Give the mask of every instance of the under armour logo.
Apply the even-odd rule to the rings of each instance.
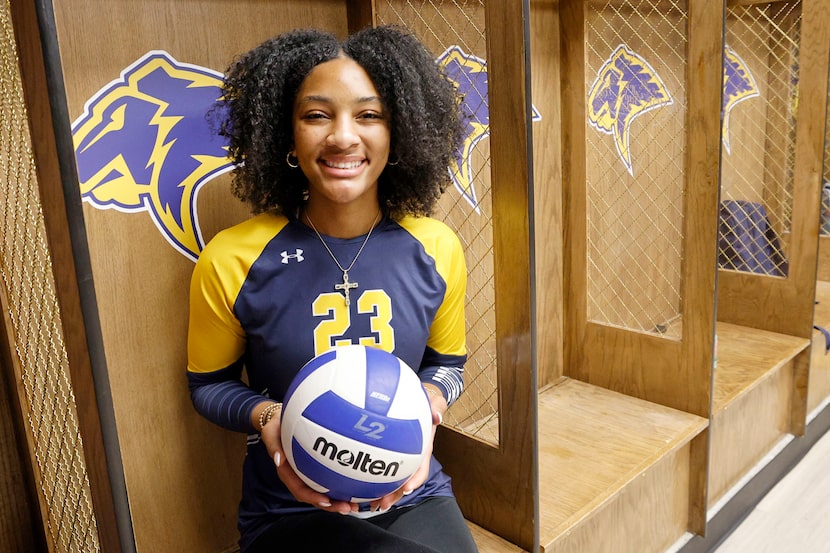
[[[287,251],[281,251],[282,261],[283,264],[288,264],[290,259],[294,258],[297,262],[301,262],[304,260],[303,253],[303,249],[296,249],[294,254],[288,254]]]

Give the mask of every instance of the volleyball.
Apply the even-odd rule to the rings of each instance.
[[[428,397],[415,372],[404,362],[393,354],[371,347],[350,345],[337,347],[310,360],[295,377],[287,391],[281,416],[281,437],[285,455],[294,470],[308,486],[335,499],[359,503],[374,500],[394,491],[404,484],[421,465],[431,439],[432,417]]]

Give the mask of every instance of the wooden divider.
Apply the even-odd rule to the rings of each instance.
[[[541,120],[533,124],[533,176],[534,188],[533,215],[535,239],[535,264],[534,277],[537,283],[535,294],[538,381],[540,390],[559,380],[563,374],[563,318],[562,299],[564,294],[562,265],[563,261],[563,194],[561,128],[559,121],[562,105],[559,86],[553,86],[561,81],[559,6],[558,0],[542,0],[531,3],[530,26],[530,38],[532,93],[533,106],[541,113]]]
[[[458,232],[466,246],[468,270],[468,348],[470,357],[465,372],[465,394],[449,412],[453,430],[444,425],[436,437],[436,454],[451,476],[461,508],[469,520],[528,551],[533,549],[539,530],[531,521],[536,520],[535,443],[535,401],[534,347],[532,331],[530,223],[529,214],[529,100],[525,85],[525,18],[522,3],[473,2],[460,5],[427,2],[417,6],[402,0],[374,1],[375,21],[379,24],[401,24],[413,29],[439,57],[451,74],[456,73],[465,108],[473,117],[473,132],[467,137],[470,156],[463,160],[471,180],[456,179],[455,189],[445,194],[440,207],[447,222]]]
[[[675,69],[674,73],[686,76],[681,89],[672,91],[677,97],[665,116],[690,122],[684,129],[685,153],[676,159],[681,172],[671,175],[637,175],[636,180],[624,171],[613,174],[625,183],[647,182],[657,191],[663,181],[681,179],[684,183],[682,200],[683,242],[672,246],[683,253],[679,300],[673,307],[676,311],[642,326],[649,330],[635,331],[615,324],[591,320],[588,313],[589,293],[601,287],[596,283],[588,283],[588,237],[590,232],[587,219],[586,158],[583,145],[586,141],[588,115],[586,109],[587,86],[595,75],[585,75],[584,60],[582,3],[562,3],[573,15],[563,22],[563,100],[563,120],[565,200],[566,293],[564,298],[568,334],[565,341],[565,373],[579,379],[703,416],[708,416],[709,394],[709,376],[712,360],[715,276],[712,270],[715,260],[715,232],[711,227],[717,212],[717,155],[719,132],[720,95],[717,86],[722,80],[720,69],[710,61],[718,58],[722,47],[719,12],[713,2],[701,8],[697,2],[689,4],[687,30],[680,27],[677,32],[688,33],[689,53],[685,68]],[[631,279],[646,277],[637,266],[632,266],[629,273]],[[641,153],[640,171],[646,171],[648,156]],[[624,204],[614,206],[615,212],[622,212],[631,207]],[[600,236],[612,246],[616,235]],[[645,49],[644,45],[635,42],[631,49],[636,51]],[[632,150],[636,140],[635,129],[630,129]],[[661,63],[660,58],[651,58],[650,63]],[[606,186],[615,185],[610,176]],[[662,73],[672,73],[667,66]]]

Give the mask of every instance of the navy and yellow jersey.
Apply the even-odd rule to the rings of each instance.
[[[341,344],[363,344],[391,351],[419,373],[421,380],[437,384],[451,404],[463,388],[462,372],[466,356],[464,309],[466,270],[462,247],[456,235],[445,224],[427,217],[406,217],[397,222],[385,217],[375,229],[349,273],[349,281],[358,285],[351,290],[348,306],[343,292],[334,288],[343,282],[343,275],[312,229],[294,220],[266,212],[220,233],[205,247],[194,269],[191,288],[188,346],[188,378],[196,408],[214,422],[231,429],[251,432],[250,411],[265,396],[280,401],[294,376],[309,359]],[[313,508],[296,502],[280,481],[262,443],[252,435],[245,463],[240,520],[243,542],[256,533],[266,516]],[[416,502],[425,495],[451,495],[449,480],[433,458],[430,478],[423,488],[406,497],[399,505]],[[351,239],[324,238],[341,265],[348,268],[364,241],[365,235]],[[240,380],[243,368],[247,374],[247,386]]]

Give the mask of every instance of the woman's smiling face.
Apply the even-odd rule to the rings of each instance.
[[[369,202],[377,205],[378,179],[388,161],[390,146],[390,124],[385,107],[374,85],[365,70],[351,58],[339,57],[316,66],[304,80],[295,99],[293,115],[294,147],[301,168],[309,182],[309,201],[343,205],[355,202]]]

